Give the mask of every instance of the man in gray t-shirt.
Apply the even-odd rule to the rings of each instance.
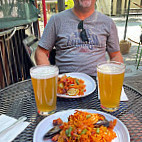
[[[123,62],[123,60],[120,52],[119,43],[116,26],[112,20],[107,16],[100,13],[96,11],[94,7],[96,0],[74,0],[74,8],[59,13],[51,17],[49,21],[46,26],[40,41],[39,42],[39,46],[36,51],[36,60],[37,64],[49,64],[48,57],[50,51],[56,46],[56,57],[55,55],[56,65],[59,67],[60,73],[73,72],[82,72],[92,76],[96,76],[96,66],[98,63],[106,60],[105,56],[106,50],[111,60]]]

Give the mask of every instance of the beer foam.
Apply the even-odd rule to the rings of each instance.
[[[117,64],[109,63],[111,64],[106,64],[98,65],[100,66],[96,69],[100,72],[106,74],[119,74],[124,72],[125,70],[125,68],[122,64],[121,66]]]
[[[55,66],[37,66],[39,67],[35,67],[31,68],[30,73],[31,77],[33,78],[40,79],[44,79],[51,78],[58,75],[59,71],[57,67]]]

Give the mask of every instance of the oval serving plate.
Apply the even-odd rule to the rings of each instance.
[[[67,98],[78,98],[85,97],[89,95],[95,91],[96,87],[96,83],[94,79],[88,75],[84,73],[73,72],[71,73],[60,74],[59,77],[61,77],[66,74],[68,76],[84,80],[85,83],[84,83],[86,86],[86,92],[84,92],[84,95],[71,96],[64,94],[57,94],[58,97]]]
[[[114,126],[114,130],[117,136],[112,142],[130,142],[130,136],[126,126],[117,118],[109,114],[103,112],[90,109],[70,109],[72,110],[67,110],[59,112],[58,112],[47,117],[42,120],[37,126],[34,132],[33,141],[34,142],[44,142],[43,139],[43,137],[47,131],[48,132],[53,126],[53,120],[59,118],[59,117],[65,122],[69,121],[68,120],[69,115],[74,114],[75,110],[79,110],[92,113],[98,113],[103,115],[107,118],[106,119],[110,121],[110,120],[117,119],[117,123],[115,127]],[[49,140],[45,141],[48,142],[52,142],[50,138]]]

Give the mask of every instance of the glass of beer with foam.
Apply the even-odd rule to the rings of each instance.
[[[38,112],[41,115],[48,115],[54,113],[56,109],[57,93],[57,83],[59,70],[58,67],[50,65],[40,65],[38,66],[32,67],[30,70],[30,72],[33,88],[35,96],[36,104]]]
[[[123,84],[125,68],[125,65],[123,63],[112,61],[106,62],[108,61],[100,63],[97,65],[97,69],[98,85],[99,89],[100,97],[101,108],[106,111],[112,112],[117,110],[119,107],[121,92]]]

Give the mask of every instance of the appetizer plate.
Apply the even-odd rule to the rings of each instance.
[[[42,120],[37,126],[34,132],[33,141],[34,142],[46,142],[44,141],[43,141],[43,137],[46,133],[47,132],[53,127],[53,120],[59,118],[59,117],[65,122],[69,121],[68,120],[69,115],[74,114],[74,113],[76,109],[70,109],[72,110],[67,110],[59,112],[58,112],[47,117]],[[106,119],[110,121],[110,120],[117,119],[117,123],[115,127],[114,128],[114,132],[115,130],[117,137],[111,142],[130,142],[130,138],[129,133],[126,127],[120,120],[113,116],[109,114],[103,112],[90,109],[78,109],[76,110],[81,110],[87,112],[94,113],[98,113],[103,115],[107,118]],[[49,140],[45,141],[48,142],[52,142],[50,138]]]
[[[60,74],[59,77],[61,77],[66,74],[66,75],[71,77],[80,79],[84,80],[84,84],[86,85],[86,92],[84,92],[84,95],[71,96],[64,94],[57,94],[58,97],[67,98],[79,98],[88,96],[90,94],[95,91],[96,87],[96,83],[94,79],[88,75],[84,73],[73,72],[71,73]]]

